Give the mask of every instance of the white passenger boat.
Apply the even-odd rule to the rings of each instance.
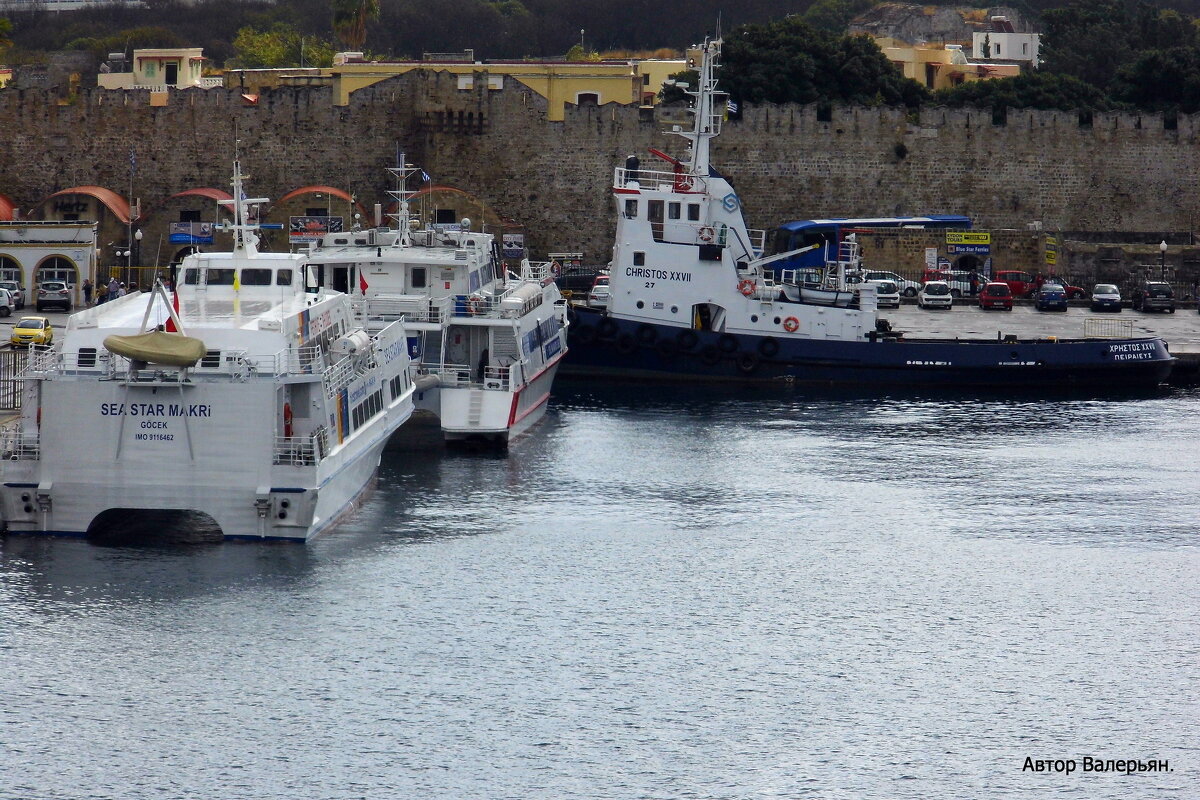
[[[3,461],[0,512],[8,532],[83,534],[133,521],[137,511],[183,510],[208,515],[226,538],[305,540],[326,529],[351,508],[373,478],[386,441],[412,415],[414,391],[403,323],[384,325],[370,334],[355,324],[348,295],[305,285],[302,255],[260,253],[245,211],[259,199],[234,202],[234,252],[191,254],[181,265],[174,297],[162,285],[73,314],[56,346],[29,352],[20,419],[0,434]],[[234,198],[243,198],[240,170],[235,163]]]
[[[545,413],[554,377],[566,352],[566,305],[554,281],[551,265],[522,259],[515,272],[508,271],[493,234],[473,230],[468,219],[450,229],[423,228],[412,212],[407,180],[420,170],[401,160],[402,166],[392,169],[400,187],[391,193],[397,202],[396,226],[326,234],[307,258],[320,283],[352,293],[359,321],[372,332],[402,317],[408,332],[412,355],[427,380],[418,382],[417,408],[437,415],[446,440],[486,441],[503,445],[536,423]]]

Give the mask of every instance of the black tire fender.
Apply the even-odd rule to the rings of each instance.
[[[679,353],[679,346],[675,339],[665,338],[658,341],[655,348],[660,357],[665,360],[671,360]]]
[[[758,353],[765,358],[771,358],[778,354],[779,348],[779,343],[777,339],[773,337],[766,337],[761,340],[758,345]]]
[[[646,324],[641,324],[636,332],[637,341],[643,344],[650,345],[654,343],[657,337],[657,331],[652,325]]]
[[[708,345],[700,350],[700,359],[703,364],[711,366],[717,364],[721,359],[721,354],[716,346]]]
[[[597,337],[597,331],[595,326],[576,323],[569,330],[569,337],[581,344],[590,344],[596,341]]]
[[[638,347],[637,343],[633,336],[627,333],[624,333],[616,338],[616,348],[619,353],[626,355],[633,353]]]
[[[756,354],[749,352],[740,352],[736,358],[736,363],[739,370],[745,374],[751,374],[757,370],[759,366],[759,358]]]
[[[693,330],[687,329],[681,330],[676,339],[681,351],[690,351],[698,344],[698,336]]]
[[[738,348],[738,341],[736,337],[731,334],[726,333],[721,335],[718,341],[718,347],[722,353],[729,354],[736,352]]]
[[[600,338],[610,338],[615,335],[618,327],[615,321],[607,317],[602,319],[598,326],[598,333]]]

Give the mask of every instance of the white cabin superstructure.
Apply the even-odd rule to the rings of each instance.
[[[395,228],[377,228],[325,235],[306,259],[319,284],[351,292],[358,321],[371,331],[403,318],[420,376],[416,407],[437,415],[446,440],[485,440],[504,444],[533,425],[545,412],[555,374],[566,351],[566,307],[548,264],[522,260],[516,273],[509,272],[498,251],[494,235],[472,230],[468,219],[448,229],[420,228],[409,212],[410,193],[403,186],[415,168],[407,164],[392,171],[400,178]]]
[[[29,352],[20,419],[0,432],[3,459],[0,509],[7,531],[85,535],[101,520],[145,509],[203,512],[216,522],[225,538],[306,539],[328,528],[353,505],[374,476],[386,440],[412,415],[414,389],[403,324],[396,322],[369,333],[356,323],[347,294],[307,287],[302,255],[260,253],[240,207],[234,217],[235,252],[192,254],[179,266],[174,296],[162,285],[90,308],[71,316],[57,345]],[[179,360],[170,349],[181,343],[193,344],[194,355]],[[235,172],[235,198],[240,195],[240,176]]]

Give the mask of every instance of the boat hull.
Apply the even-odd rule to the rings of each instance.
[[[570,347],[563,374],[605,374],[657,379],[756,382],[782,381],[807,384],[914,385],[953,387],[1015,387],[1064,386],[1145,387],[1165,382],[1175,362],[1160,339],[1084,340],[928,340],[880,337],[873,341],[830,341],[797,337],[693,331],[677,327],[618,319],[580,307],[570,328]]]
[[[305,541],[327,529],[352,509],[375,475],[385,443],[413,412],[408,394],[342,442],[334,444],[318,464],[301,458],[296,464],[278,463],[271,413],[275,385],[200,383],[184,392],[143,388],[128,393],[115,383],[48,382],[43,389],[41,449],[36,458],[6,460],[0,492],[0,514],[9,533],[87,536],[102,514],[168,510],[198,513],[213,519],[225,539]],[[91,440],[89,458],[79,458],[74,444]]]
[[[478,388],[442,388],[438,411],[446,441],[486,440],[504,444],[521,435],[534,425],[545,415],[553,381],[563,359],[561,354],[553,359],[520,388],[513,390]]]

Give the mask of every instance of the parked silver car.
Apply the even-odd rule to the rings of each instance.
[[[36,309],[40,312],[50,307],[60,308],[65,311],[70,311],[72,305],[69,285],[62,281],[43,281],[38,288],[36,302]]]
[[[24,291],[16,281],[0,281],[0,287],[8,291],[16,310],[24,309],[25,299]]]

